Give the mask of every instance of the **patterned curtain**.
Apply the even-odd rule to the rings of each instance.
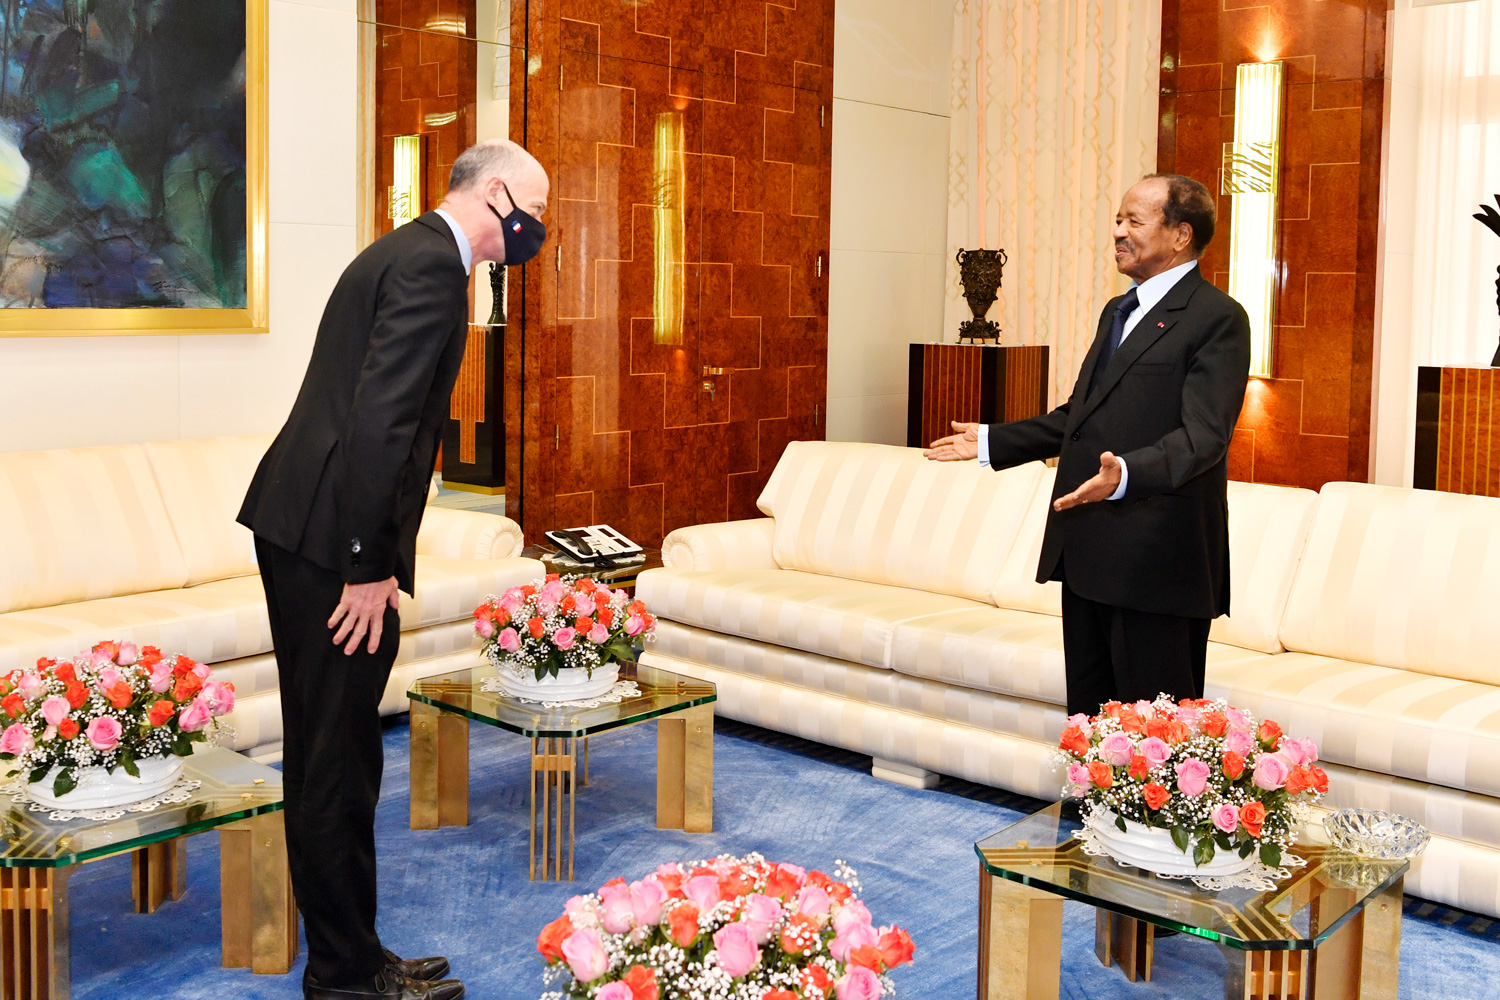
[[[1113,269],[1110,229],[1121,194],[1143,174],[1154,170],[1156,159],[1161,0],[955,0],[949,171],[949,251],[944,329],[955,338],[958,323],[969,316],[953,256],[959,248],[1003,248],[1009,257],[997,305],[990,315],[1002,324],[1004,343],[1050,344],[1054,404],[1069,394],[1104,302],[1129,284]]]

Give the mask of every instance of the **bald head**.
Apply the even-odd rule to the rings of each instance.
[[[506,138],[494,138],[475,144],[459,156],[452,168],[449,183],[449,192],[465,191],[479,185],[491,177],[499,177],[508,183],[521,180],[524,173],[543,173],[540,164],[520,145]]]
[[[495,138],[478,143],[462,153],[455,162],[450,175],[449,188],[441,207],[453,214],[469,238],[475,259],[504,262],[504,244],[496,213],[501,216],[509,214],[514,207],[540,220],[546,210],[550,185],[546,172],[538,161],[520,145],[506,138]]]

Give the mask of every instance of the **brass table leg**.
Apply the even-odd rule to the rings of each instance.
[[[1063,902],[1062,897],[990,875],[980,865],[978,1000],[1057,1000],[1060,989],[1060,969]]]
[[[713,832],[713,705],[692,708],[658,720],[657,805],[657,827],[664,829],[680,829],[695,833]]]
[[[0,996],[7,1000],[67,1000],[70,994],[68,901],[67,886],[73,867],[59,868],[0,868]]]
[[[1128,980],[1133,983],[1141,979],[1151,982],[1151,971],[1154,955],[1154,927],[1151,923],[1113,913],[1099,907],[1096,911],[1096,956],[1105,967],[1118,963]]]
[[[1304,950],[1291,951],[1273,950],[1245,951],[1220,944],[1220,949],[1227,959],[1225,995],[1228,1000],[1306,1000],[1308,993],[1310,953]]]
[[[1315,1000],[1396,1000],[1398,987],[1403,878],[1387,891],[1367,902],[1364,908],[1312,953],[1309,996]],[[1320,903],[1333,903],[1332,913],[1343,913],[1349,902],[1338,894],[1352,894],[1353,890],[1329,888],[1312,905],[1311,920],[1315,934],[1319,925]]]
[[[410,829],[435,829],[445,826],[468,826],[468,717],[412,700],[410,711]]]
[[[564,841],[565,835],[568,864],[567,880],[572,882],[574,870],[574,845],[578,738],[543,737],[532,739],[530,800],[529,871],[531,881],[538,881],[538,857],[540,857],[540,880],[562,880]],[[564,797],[567,801],[567,826],[564,834]],[[537,850],[539,820],[541,848],[539,856]],[[538,809],[538,789],[540,789],[540,809]]]
[[[186,857],[187,842],[179,837],[132,851],[132,896],[137,913],[153,914],[168,898],[175,900],[182,898],[187,888]]]
[[[291,969],[299,950],[298,916],[290,880],[283,812],[277,811],[220,827],[222,964],[226,967],[248,967],[257,974],[283,974]]]

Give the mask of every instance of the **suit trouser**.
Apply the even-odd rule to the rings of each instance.
[[[380,646],[375,654],[367,653],[367,639],[352,656],[333,644],[327,623],[342,597],[341,575],[257,538],[256,551],[266,596],[279,676],[284,732],[283,774],[286,833],[291,877],[308,944],[307,976],[326,986],[344,986],[367,980],[381,970],[385,960],[376,930],[377,884],[374,820],[383,767],[382,727],[378,709],[399,645],[399,614],[387,606]]]
[[[1206,650],[1211,620],[1154,614],[1106,605],[1078,596],[1064,581],[1062,603],[1068,714],[1096,715],[1102,703],[1112,700],[1131,702],[1142,699],[1151,701],[1164,692],[1178,699],[1203,697],[1205,677]]]

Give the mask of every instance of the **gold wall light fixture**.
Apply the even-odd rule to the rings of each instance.
[[[414,220],[423,210],[422,168],[423,160],[422,135],[399,135],[393,138],[393,181],[389,189],[389,216],[395,228]]]
[[[655,118],[654,141],[653,186],[655,191],[653,260],[654,274],[653,301],[653,342],[659,345],[681,345],[684,340],[684,263],[685,225],[684,221],[685,161],[683,116],[679,111],[659,113]]]
[[[1229,292],[1249,313],[1252,343],[1250,376],[1261,378],[1273,378],[1275,302],[1279,274],[1278,247],[1279,181],[1284,63],[1275,61],[1239,64],[1236,76],[1234,141],[1224,145],[1221,194],[1232,197]]]

